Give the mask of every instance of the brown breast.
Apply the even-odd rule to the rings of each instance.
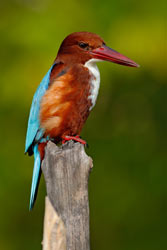
[[[47,91],[43,97],[41,102],[40,113],[40,123],[41,127],[45,129],[45,136],[49,135],[50,137],[54,138],[58,141],[62,139],[60,138],[65,135],[75,135],[80,134],[82,128],[89,114],[89,110],[91,105],[91,100],[87,98],[90,94],[90,77],[89,73],[87,69],[81,65],[77,65],[68,70],[68,72],[54,80]]]

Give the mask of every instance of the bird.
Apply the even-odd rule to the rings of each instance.
[[[97,62],[106,61],[122,65],[133,67],[139,67],[139,65],[127,57],[108,47],[104,41],[99,35],[89,32],[83,31],[85,32],[76,32],[72,33],[65,38],[61,44],[56,57],[52,65],[44,77],[36,91],[33,98],[28,121],[25,147],[25,151],[29,156],[34,155],[34,165],[32,179],[30,198],[29,209],[32,210],[36,199],[41,173],[41,164],[44,157],[44,150],[46,145],[49,140],[63,144],[67,141],[72,140],[86,145],[86,142],[80,136],[81,131],[91,111],[95,105],[98,94],[100,83],[100,73],[96,64]]]

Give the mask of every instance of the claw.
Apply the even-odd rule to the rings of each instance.
[[[86,142],[87,141],[85,141],[78,136],[80,135],[75,135],[77,136],[64,136],[62,137],[63,141],[62,139],[62,144],[63,144],[67,141],[72,140],[80,143],[86,146],[88,146]]]

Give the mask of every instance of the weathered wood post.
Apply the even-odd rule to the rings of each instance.
[[[42,168],[46,184],[47,195],[45,205],[44,229],[43,244],[43,250],[90,250],[89,231],[89,212],[88,189],[88,181],[90,170],[93,166],[91,158],[86,155],[83,145],[71,141],[60,147],[57,147],[53,142],[49,142],[46,148],[45,157],[43,161]]]

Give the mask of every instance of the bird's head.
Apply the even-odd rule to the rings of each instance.
[[[58,54],[57,59],[61,60],[67,63],[80,63],[84,64],[90,60],[93,59],[107,61],[127,66],[134,67],[139,67],[139,65],[130,59],[126,57],[114,50],[108,47],[105,43],[101,37],[93,33],[87,32],[76,32],[67,36],[63,41],[60,47]]]

